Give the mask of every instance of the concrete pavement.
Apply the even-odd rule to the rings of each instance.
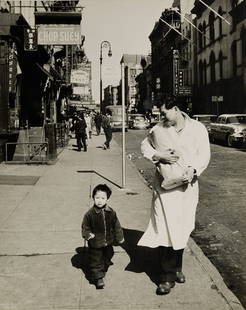
[[[105,136],[99,135],[89,140],[88,152],[77,152],[74,146],[75,140],[71,139],[69,145],[59,156],[59,160],[53,165],[0,165],[0,174],[2,181],[0,185],[0,310],[73,309],[142,309],[209,310],[244,309],[233,293],[227,288],[218,272],[191,238],[184,256],[184,270],[187,280],[185,284],[177,284],[170,294],[165,296],[157,296],[155,292],[158,275],[156,250],[136,247],[136,243],[146,228],[148,222],[152,195],[144,180],[130,161],[126,159],[126,189],[121,189],[121,149],[113,140],[110,150],[104,151],[101,147]],[[124,248],[115,246],[114,264],[109,270],[105,279],[105,290],[98,290],[85,279],[82,251],[83,243],[80,230],[83,215],[92,203],[90,196],[91,190],[99,183],[106,183],[112,188],[113,193],[109,203],[116,211],[123,227],[127,246]],[[14,180],[21,177],[24,185],[16,185]]]

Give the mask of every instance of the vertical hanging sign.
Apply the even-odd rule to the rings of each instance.
[[[178,95],[179,87],[179,72],[178,68],[179,62],[179,54],[178,50],[173,50],[173,95]]]

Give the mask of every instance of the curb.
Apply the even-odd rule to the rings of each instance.
[[[224,299],[228,303],[229,309],[234,310],[245,310],[238,298],[234,295],[226,285],[222,277],[219,272],[215,267],[205,255],[203,252],[193,239],[190,236],[188,243],[188,247],[205,272],[210,278],[214,284],[213,289],[217,289],[218,292]]]

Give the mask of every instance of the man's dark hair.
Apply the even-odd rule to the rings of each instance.
[[[171,109],[175,106],[179,108],[179,109],[183,111],[184,107],[183,101],[178,98],[174,95],[169,95],[165,96],[162,96],[161,101],[160,105],[159,103],[159,109],[164,103],[166,108],[167,109]]]
[[[101,191],[106,193],[107,197],[107,199],[109,199],[112,193],[111,189],[105,184],[101,184],[97,185],[93,190],[92,195],[93,199],[94,197],[98,191]]]

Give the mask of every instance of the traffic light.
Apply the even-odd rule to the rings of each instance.
[[[36,28],[25,28],[24,31],[24,50],[27,51],[37,51],[38,46],[37,41],[37,32]]]

